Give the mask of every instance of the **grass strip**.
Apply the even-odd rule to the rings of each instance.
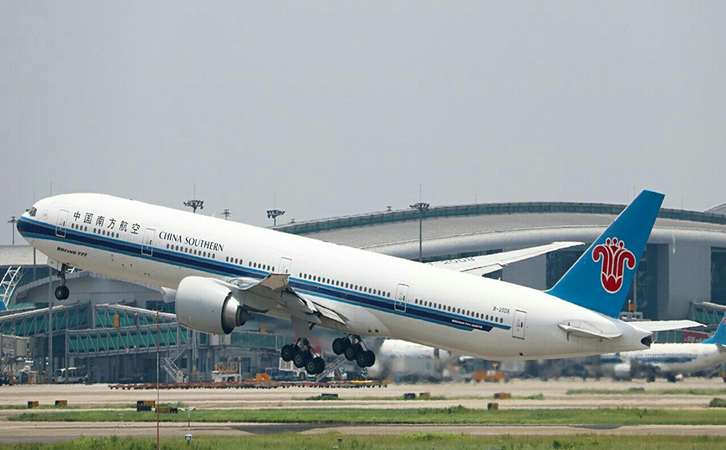
[[[645,424],[680,425],[726,425],[726,410],[717,409],[691,410],[686,414],[681,410],[619,408],[506,410],[490,411],[483,409],[471,409],[460,406],[445,408],[370,409],[356,408],[331,409],[327,408],[295,409],[225,410],[197,410],[192,415],[192,422],[300,423],[361,424],[534,424],[561,425],[641,425]],[[49,411],[45,412],[30,412],[8,417],[12,421],[77,422],[119,422],[119,413],[114,411]],[[152,422],[156,420],[155,412],[124,412],[124,422]],[[183,414],[163,414],[160,419],[165,422],[185,422],[187,417]]]
[[[199,450],[254,450],[266,448],[292,450],[341,448],[339,449],[394,450],[423,449],[449,450],[510,449],[526,450],[585,449],[612,450],[616,449],[665,450],[678,450],[696,448],[700,450],[713,450],[726,448],[726,437],[644,436],[616,436],[594,435],[562,436],[479,436],[439,433],[412,433],[393,436],[387,435],[342,435],[332,432],[318,435],[305,435],[289,433],[272,435],[230,436],[195,436],[190,446],[185,444],[183,437],[162,440],[161,448],[165,450],[184,448]],[[44,444],[0,444],[0,450],[149,450],[157,448],[154,438],[121,438],[112,436],[100,438],[83,438],[73,441]]]

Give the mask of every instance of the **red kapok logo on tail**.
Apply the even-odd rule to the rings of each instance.
[[[615,237],[613,238],[607,238],[604,244],[601,244],[595,247],[592,253],[592,258],[596,262],[602,259],[601,270],[601,282],[604,289],[610,293],[615,293],[619,291],[623,283],[623,275],[626,264],[628,269],[633,270],[636,265],[636,259],[633,253],[625,248],[625,242]]]

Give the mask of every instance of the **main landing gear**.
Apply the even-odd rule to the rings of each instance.
[[[333,352],[337,355],[343,354],[348,361],[354,361],[362,368],[374,366],[375,361],[375,353],[365,347],[363,342],[359,336],[355,335],[344,338],[338,338],[333,341]]]
[[[68,269],[68,266],[64,263],[58,273],[58,277],[60,278],[61,284],[60,286],[56,287],[55,292],[55,296],[57,300],[64,300],[68,299],[69,295],[69,289],[66,285],[66,280],[65,276]]]
[[[325,363],[322,357],[315,354],[308,340],[304,338],[303,339],[299,339],[293,344],[284,345],[281,350],[281,358],[287,362],[292,361],[296,368],[305,368],[306,372],[311,375],[316,375],[322,373],[325,368]]]

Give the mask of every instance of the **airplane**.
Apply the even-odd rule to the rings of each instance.
[[[610,375],[617,379],[630,379],[640,372],[653,381],[656,374],[664,374],[669,381],[675,381],[685,374],[690,374],[706,370],[726,363],[726,312],[713,336],[698,343],[655,343],[647,350],[617,353],[602,355],[600,359],[600,367],[605,375]]]
[[[59,301],[69,297],[64,275],[70,266],[119,278],[176,289],[175,309],[178,320],[184,327],[212,334],[227,334],[259,314],[291,320],[297,341],[282,348],[280,357],[313,374],[324,371],[324,361],[307,342],[315,326],[336,330],[347,335],[333,340],[333,352],[365,368],[373,365],[376,357],[360,336],[397,338],[461,354],[491,360],[542,359],[593,355],[649,348],[653,332],[681,326],[662,322],[627,323],[617,319],[664,197],[661,193],[645,190],[632,202],[550,290],[543,291],[478,276],[482,267],[499,268],[511,262],[509,252],[482,256],[470,263],[466,261],[438,267],[271,230],[101,194],[62,194],[37,201],[17,222],[18,231],[33,246],[48,256],[50,265],[58,270],[60,284],[54,291]]]

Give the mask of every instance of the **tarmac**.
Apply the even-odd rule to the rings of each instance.
[[[682,410],[707,409],[712,398],[719,395],[647,394],[651,391],[702,389],[723,390],[726,399],[726,384],[719,378],[688,378],[681,382],[671,383],[661,380],[651,383],[642,380],[619,382],[604,379],[596,380],[562,379],[544,382],[539,380],[514,380],[504,383],[452,383],[403,385],[393,384],[386,387],[366,388],[331,388],[297,387],[270,389],[178,389],[160,390],[161,403],[181,403],[201,409],[337,408],[439,408],[460,405],[470,408],[486,408],[488,402],[498,402],[501,409],[624,407],[673,409]],[[440,432],[479,435],[563,435],[578,434],[726,436],[726,426],[649,426],[475,425],[368,425],[209,423],[194,423],[192,414],[192,434],[231,435],[265,434],[285,432],[311,433],[340,432],[346,434],[396,434],[416,432]],[[114,408],[134,405],[139,400],[156,400],[156,390],[112,390],[106,385],[25,385],[0,387],[0,406],[25,407],[29,401],[38,401],[40,405],[53,405],[56,400],[67,400],[70,407],[85,409]],[[0,414],[0,443],[33,442],[49,442],[74,439],[84,436],[156,436],[156,423],[107,423],[9,422],[7,416],[23,413],[28,409],[1,409]],[[181,437],[188,431],[185,423],[162,423],[160,429],[161,437]],[[607,395],[585,394],[567,395],[573,389],[634,390],[627,394]],[[402,401],[404,393],[426,393],[434,399],[417,401]],[[309,400],[323,393],[339,395],[336,401]],[[494,400],[494,393],[511,393],[512,399]]]

